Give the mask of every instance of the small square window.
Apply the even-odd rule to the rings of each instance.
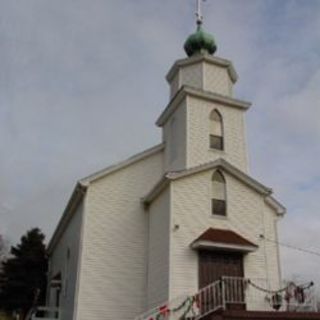
[[[210,148],[219,150],[223,150],[223,137],[214,135],[210,135]]]
[[[212,199],[212,214],[216,215],[225,216],[226,216],[226,201],[224,200]]]

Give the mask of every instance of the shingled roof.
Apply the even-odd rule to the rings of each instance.
[[[217,249],[221,249],[237,251],[242,251],[247,252],[254,251],[258,246],[250,241],[246,239],[237,233],[231,230],[227,230],[219,229],[209,228],[196,239],[192,242],[191,247],[195,249],[208,248]]]

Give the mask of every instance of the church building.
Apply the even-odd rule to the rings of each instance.
[[[199,11],[196,32],[187,39],[184,46],[186,57],[175,62],[166,76],[170,89],[169,103],[155,122],[162,131],[162,140],[159,144],[128,159],[78,181],[67,206],[48,246],[50,263],[48,276],[47,307],[52,308],[51,317],[63,320],[105,320],[214,319],[209,316],[216,310],[258,311],[284,310],[286,304],[277,293],[282,285],[279,255],[277,223],[285,214],[285,208],[273,195],[272,189],[255,179],[249,172],[246,133],[246,114],[252,103],[235,98],[232,90],[239,77],[231,61],[215,56],[216,46],[213,36],[204,31],[201,15]]]

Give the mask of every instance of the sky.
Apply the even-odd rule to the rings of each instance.
[[[169,89],[164,77],[174,61],[185,56],[182,48],[186,37],[195,30],[195,0],[54,0],[0,0],[0,231],[13,245],[29,228],[37,226],[50,238],[77,180],[160,142],[160,131],[153,123],[169,101]],[[240,78],[235,88],[235,97],[254,103],[246,117],[251,174],[266,185],[272,187],[276,196],[287,207],[288,213],[279,225],[280,241],[320,253],[320,170],[319,166],[320,150],[320,0],[208,0],[204,5],[205,29],[214,34],[218,47],[217,56],[232,60]],[[320,279],[318,272],[320,257],[281,247],[283,276],[287,278]]]

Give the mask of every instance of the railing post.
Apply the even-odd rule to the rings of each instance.
[[[222,293],[221,291],[222,297],[222,304],[223,310],[226,310],[226,294],[224,277],[221,277],[221,285]]]

